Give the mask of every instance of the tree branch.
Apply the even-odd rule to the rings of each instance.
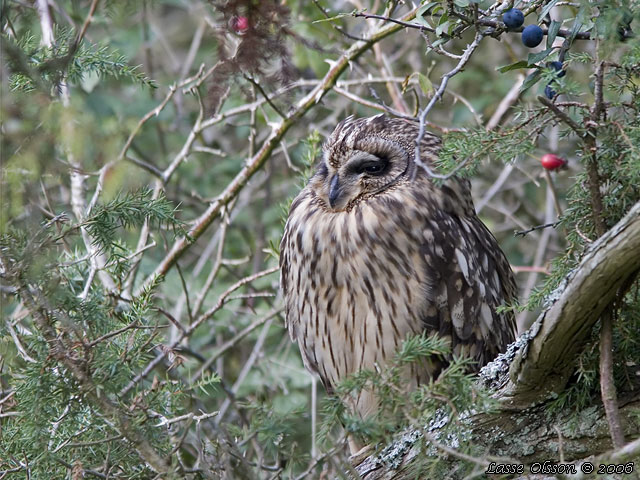
[[[610,434],[615,447],[620,449],[624,444],[624,434],[618,409],[617,395],[613,375],[613,347],[612,342],[613,320],[613,313],[610,306],[603,313],[601,317],[600,361],[600,380],[601,394],[604,407],[609,425]]]
[[[619,451],[607,452],[611,447],[606,417],[602,408],[590,410],[581,415],[579,426],[569,411],[562,411],[549,418],[545,413],[543,405],[529,409],[495,414],[481,414],[470,419],[472,441],[499,456],[498,458],[487,456],[474,459],[461,458],[481,466],[491,461],[531,464],[535,462],[542,462],[557,458],[559,446],[558,430],[562,437],[564,461],[579,463],[587,451],[600,456],[589,461],[621,462],[629,459],[640,447],[637,440],[630,442]],[[355,467],[363,480],[395,479],[402,480],[415,478],[415,471],[411,468],[425,449],[417,440],[421,439],[439,451],[447,455],[452,462],[460,461],[461,453],[440,442],[431,442],[431,434],[415,430],[403,434],[379,453],[368,457]],[[627,433],[638,432],[640,425],[634,413],[640,406],[640,399],[636,399],[622,407],[620,411],[627,424]],[[451,472],[456,471],[452,464]],[[453,474],[449,478],[455,478]]]
[[[640,249],[640,203],[637,203],[612,229],[591,245],[580,264],[548,299],[554,304],[541,314],[529,330],[521,338],[521,345],[510,363],[509,380],[502,389],[500,397],[509,403],[523,406],[543,401],[564,387],[570,374],[575,356],[590,333],[593,326],[603,311],[613,300],[619,287],[640,268],[640,257],[637,253]]]

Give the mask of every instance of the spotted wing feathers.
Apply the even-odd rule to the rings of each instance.
[[[426,309],[422,320],[427,331],[435,332],[451,341],[452,353],[457,356],[467,356],[475,360],[477,369],[496,357],[515,337],[515,320],[512,312],[497,313],[496,308],[515,299],[516,291],[512,270],[493,236],[475,214],[458,216],[441,211],[434,214],[424,229],[425,242],[422,249],[427,272],[426,297]]]

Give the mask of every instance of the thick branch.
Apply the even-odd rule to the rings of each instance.
[[[503,462],[507,459],[529,465],[538,462],[558,460],[561,447],[564,463],[577,461],[588,455],[600,455],[599,459],[604,463],[613,461],[618,452],[604,453],[612,448],[605,412],[601,407],[586,410],[576,417],[572,412],[562,411],[550,418],[545,414],[544,406],[538,406],[526,410],[493,414],[481,414],[470,419],[470,426],[473,442],[492,455],[475,459],[477,464],[484,471],[489,460]],[[355,468],[364,480],[392,479],[397,480],[416,478],[412,465],[424,451],[418,441],[422,434],[417,431],[405,434],[377,455],[371,455]],[[620,413],[625,422],[627,434],[636,436],[640,428],[640,422],[634,413],[640,406],[640,399],[636,399],[622,406]],[[431,442],[432,446],[455,462],[457,454],[451,455],[450,448],[442,444]],[[638,448],[636,440],[623,447],[622,451]],[[452,469],[450,478],[456,478],[455,468]],[[618,461],[624,461],[622,456]]]
[[[510,379],[502,390],[500,396],[515,405],[524,406],[547,399],[550,394],[560,391],[566,384],[576,355],[588,337],[594,324],[607,306],[612,302],[619,287],[640,269],[640,205],[639,202],[615,226],[592,245],[577,268],[551,296],[554,304],[541,314],[529,331],[525,335],[528,341],[524,342],[511,363],[509,375]]]

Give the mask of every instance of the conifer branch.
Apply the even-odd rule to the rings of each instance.
[[[81,387],[81,389],[96,407],[117,426],[118,431],[132,444],[142,459],[157,473],[164,474],[170,471],[171,466],[162,455],[148,441],[145,436],[135,424],[129,418],[129,414],[121,409],[116,403],[98,389],[93,380],[85,358],[76,353],[74,347],[66,342],[63,336],[58,333],[52,321],[53,311],[43,294],[37,288],[28,286],[27,281],[22,278],[22,265],[14,263],[0,252],[0,262],[5,278],[15,286],[22,301],[34,319],[35,323],[48,345],[49,355],[66,368]],[[66,324],[73,325],[73,320],[65,319]],[[65,315],[57,309],[56,316]]]

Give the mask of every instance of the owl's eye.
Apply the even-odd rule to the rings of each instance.
[[[360,174],[365,173],[374,176],[382,174],[386,169],[388,162],[385,158],[373,161],[369,160],[358,165],[355,169],[356,173]]]

